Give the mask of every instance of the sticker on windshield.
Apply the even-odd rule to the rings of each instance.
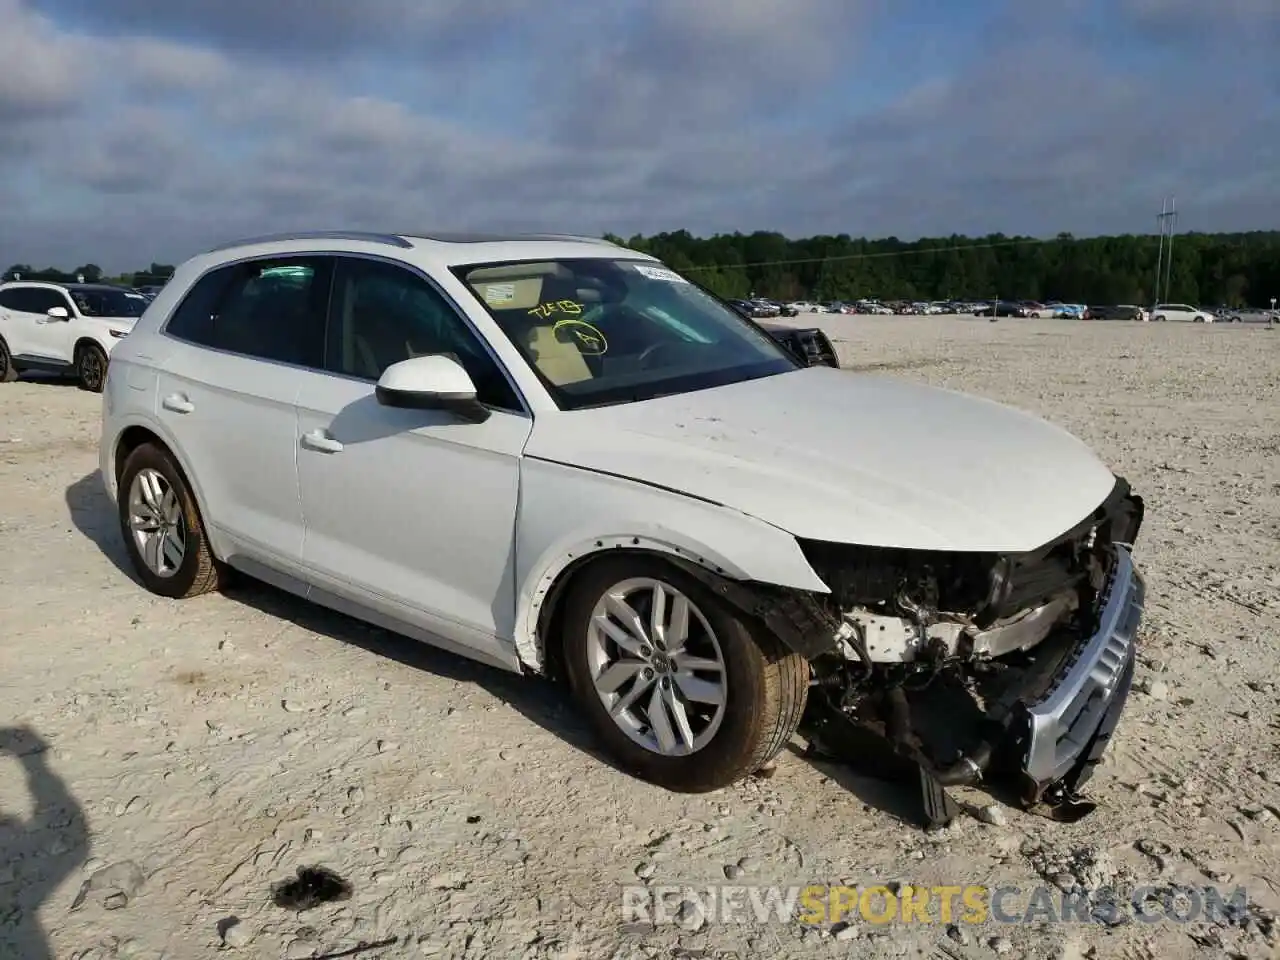
[[[515,300],[515,285],[510,283],[490,284],[485,286],[482,295],[485,302],[491,306],[499,306],[511,303]]]
[[[690,282],[670,269],[642,264],[635,264],[634,269],[643,276],[649,279],[673,283],[686,284]]]

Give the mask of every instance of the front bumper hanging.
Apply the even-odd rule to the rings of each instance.
[[[1094,630],[1085,636],[1060,637],[1055,645],[1045,640],[1039,671],[1031,669],[991,705],[979,724],[986,734],[980,747],[945,767],[937,764],[915,734],[905,694],[899,688],[883,696],[883,728],[863,726],[828,705],[818,719],[818,741],[825,750],[879,777],[890,775],[919,781],[922,825],[930,829],[946,825],[960,810],[947,793],[947,785],[1002,779],[1001,774],[1012,774],[1017,800],[1025,809],[1061,821],[1074,821],[1090,813],[1095,804],[1080,800],[1080,792],[1096,770],[1122,714],[1133,679],[1136,654],[1135,637],[1144,607],[1145,585],[1127,547],[1117,544],[1107,580],[1099,595]]]

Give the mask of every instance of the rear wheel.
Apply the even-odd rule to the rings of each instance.
[[[118,510],[121,529],[131,561],[143,584],[153,593],[175,599],[185,599],[213,591],[221,587],[224,569],[210,549],[203,522],[188,483],[168,452],[155,444],[143,444],[130,454],[122,470],[118,492]]]
[[[13,363],[11,355],[4,340],[0,337],[0,382],[12,382],[18,380],[18,372]]]
[[[107,356],[101,347],[95,344],[83,344],[76,350],[75,365],[78,382],[81,388],[89,392],[100,393],[104,390],[107,367]]]
[[[706,792],[724,787],[770,763],[795,732],[807,701],[809,664],[761,626],[750,621],[686,573],[656,558],[629,556],[601,561],[581,571],[567,595],[562,642],[565,667],[575,699],[604,745],[626,770],[650,782],[681,792]]]

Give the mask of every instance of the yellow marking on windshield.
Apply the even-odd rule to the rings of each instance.
[[[560,337],[560,331],[564,330],[573,340],[580,353],[587,356],[599,356],[607,352],[608,347],[606,338],[600,330],[586,321],[574,318],[565,318],[556,322],[552,329],[553,335]]]
[[[575,316],[581,315],[583,311],[583,305],[577,302],[569,300],[560,300],[543,303],[529,310],[528,314],[542,319],[546,319],[557,313],[569,314]]]

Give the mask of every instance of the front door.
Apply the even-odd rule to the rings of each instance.
[[[303,527],[295,464],[297,428],[295,400],[307,379],[322,375],[325,315],[333,262],[330,258],[300,256],[250,261],[221,268],[198,281],[164,329],[175,343],[157,380],[157,415],[183,447],[180,451],[202,496],[206,522],[231,562],[246,558],[274,568],[295,569],[301,558]]]
[[[331,300],[326,365],[330,375],[308,380],[298,398],[297,463],[306,529],[303,558],[312,576],[332,591],[483,655],[509,659],[515,629],[514,539],[519,486],[519,460],[533,423],[494,358],[449,301],[425,278],[401,265],[370,259],[339,257]],[[373,391],[378,378],[389,364],[423,354],[450,354],[467,369],[492,414],[484,423],[468,423],[447,412],[390,408],[379,404]]]
[[[21,310],[11,311],[18,336],[14,338],[19,344],[10,343],[11,353],[54,365],[70,362],[71,339],[69,318],[53,318],[48,315],[48,310],[54,307],[63,307],[70,316],[74,316],[70,302],[60,290],[46,287],[20,288],[19,301]]]

